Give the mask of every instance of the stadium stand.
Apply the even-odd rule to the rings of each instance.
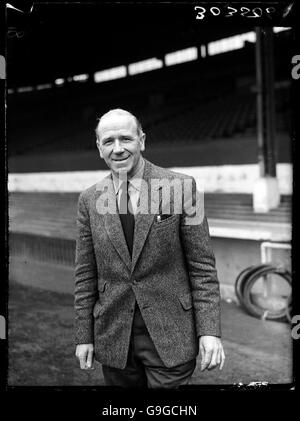
[[[251,92],[240,94],[235,92],[215,98],[187,98],[176,104],[164,104],[154,110],[148,107],[140,108],[139,115],[151,143],[193,142],[192,143],[224,138],[231,138],[237,135],[250,134],[255,137],[256,123],[256,104],[255,93]],[[8,140],[8,150],[10,156],[44,152],[61,151],[90,150],[95,148],[95,136],[93,130],[97,118],[94,117],[94,125],[89,121],[85,121],[77,116],[65,114],[63,118],[56,119],[55,114],[45,125],[45,118],[38,114],[34,113],[36,124],[30,127],[26,127],[22,130],[10,128]],[[276,90],[276,128],[278,132],[288,132],[290,128],[288,97],[289,93],[289,86]],[[104,100],[105,106],[97,107],[98,115],[110,108]],[[15,127],[21,128],[26,121],[26,113]],[[124,108],[130,109],[134,108],[132,103],[128,102],[124,104]],[[51,112],[51,108],[47,106],[47,113]],[[124,103],[121,98],[117,103]],[[43,122],[39,128],[39,121]],[[89,109],[93,109],[92,103]],[[26,123],[30,122],[30,116]]]
[[[10,231],[15,232],[24,232],[42,235],[73,239],[75,238],[76,227],[75,224],[78,193],[20,193],[16,192],[9,194]],[[235,194],[223,193],[213,194],[205,193],[205,207],[208,218],[236,220],[286,223],[290,222],[291,202],[290,196],[282,196],[280,207],[272,210],[268,214],[253,213],[251,195],[241,194]]]
[[[11,193],[9,197],[10,233],[10,254],[20,256],[25,255],[31,258],[43,261],[53,261],[71,266],[74,264],[74,256],[76,232],[76,218],[78,193]],[[253,213],[252,207],[251,196],[243,194],[205,194],[205,211],[211,226],[215,225],[214,220],[223,220],[240,222],[246,225],[252,222],[256,222],[267,226],[271,224],[290,224],[291,212],[291,196],[283,196],[280,207],[271,211],[267,214]]]

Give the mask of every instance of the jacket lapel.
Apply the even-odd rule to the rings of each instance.
[[[115,212],[108,212],[103,214],[104,224],[105,228],[110,239],[120,257],[124,262],[128,269],[131,270],[131,259],[126,242],[118,211],[117,210],[117,204],[115,192],[113,182],[111,175],[107,176],[109,177],[105,177],[105,183],[102,182],[98,183],[96,190],[101,192],[100,195],[105,193],[105,200],[109,200],[107,202],[115,205]]]
[[[150,162],[145,159],[145,165],[143,177],[145,183],[142,183],[140,194],[140,203],[147,203],[148,214],[138,213],[135,218],[134,238],[133,247],[132,258],[131,273],[133,271],[141,252],[154,219],[155,213],[151,213],[151,199],[152,201],[152,205],[155,206],[156,197],[151,197],[151,192],[150,185],[153,174],[152,168]]]

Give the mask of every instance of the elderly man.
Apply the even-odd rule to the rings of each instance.
[[[203,213],[196,211],[204,207],[193,178],[158,167],[141,156],[145,148],[145,135],[137,118],[127,111],[115,108],[102,116],[96,129],[97,145],[100,155],[105,161],[110,170],[110,175],[81,193],[78,204],[75,281],[76,353],[81,369],[92,369],[94,359],[101,363],[106,385],[125,387],[174,388],[187,384],[196,366],[196,358],[200,349],[202,370],[223,367],[225,357],[220,338],[220,296],[214,256],[210,241],[207,221]],[[154,194],[154,185],[158,186],[158,196]],[[174,191],[175,184],[183,189]]]

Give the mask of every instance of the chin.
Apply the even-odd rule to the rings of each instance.
[[[131,170],[132,169],[128,166],[114,166],[114,168],[113,168],[115,172],[120,173],[129,173]]]
[[[131,162],[125,162],[127,163],[122,163],[115,165],[114,164],[114,168],[118,171],[123,171],[130,172],[132,170],[132,166]]]

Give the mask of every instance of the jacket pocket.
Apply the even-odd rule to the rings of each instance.
[[[103,293],[104,292],[106,288],[106,283],[108,282],[104,281],[98,280],[98,288],[99,292]]]
[[[151,226],[155,229],[161,229],[174,223],[179,221],[179,215],[177,214],[175,214],[163,219],[159,222],[158,222],[155,217],[155,221],[154,224]]]
[[[95,304],[93,310],[93,314],[94,318],[97,318],[102,310],[103,308],[103,304],[104,296],[100,296],[105,292],[107,282],[100,279],[98,279],[98,287],[99,295],[98,300]]]
[[[184,310],[190,310],[193,306],[192,297],[190,293],[187,293],[180,296],[179,295],[179,300]]]
[[[100,305],[99,301],[97,301],[94,306],[93,311],[93,316],[95,319],[98,318],[99,315],[101,310],[101,303]]]

